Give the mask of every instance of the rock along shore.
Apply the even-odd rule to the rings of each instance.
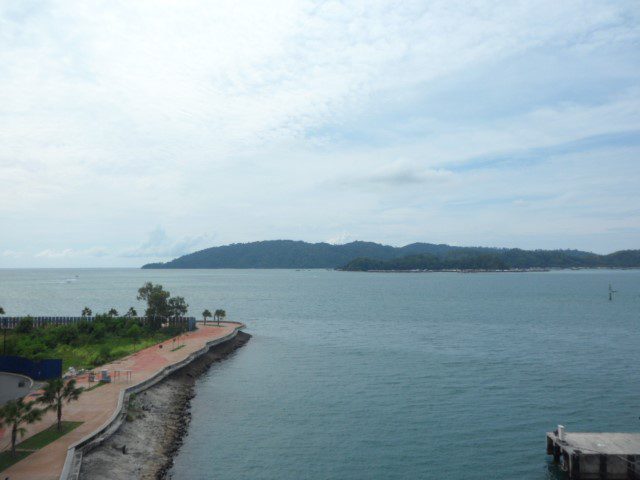
[[[131,398],[128,407],[127,419],[117,431],[100,446],[84,454],[79,480],[98,480],[165,479],[173,464],[173,459],[181,445],[190,421],[190,401],[194,394],[194,388],[197,377],[208,370],[212,363],[222,360],[249,341],[251,335],[240,331],[234,338],[222,344],[212,347],[208,352],[148,389]]]

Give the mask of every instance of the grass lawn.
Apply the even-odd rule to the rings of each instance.
[[[63,361],[63,372],[71,366],[78,368],[90,368],[108,362],[103,362],[100,358],[100,351],[104,348],[108,349],[110,359],[116,359],[124,357],[143,349],[171,338],[171,336],[159,332],[153,336],[139,341],[134,344],[129,338],[123,337],[122,338],[114,337],[108,338],[99,343],[90,343],[79,346],[61,345],[54,349],[48,352],[49,358],[61,358]]]
[[[63,421],[61,430],[58,431],[55,424],[48,428],[34,435],[16,446],[17,449],[30,450],[36,450],[41,448],[73,430],[84,422]]]
[[[15,457],[11,455],[11,451],[6,451],[4,452],[0,452],[0,472],[3,471],[27,456],[33,452],[27,451],[17,451]]]
[[[84,422],[79,422],[63,421],[61,430],[58,431],[55,424],[43,431],[36,434],[24,441],[16,445],[16,457],[12,456],[10,451],[0,452],[0,472],[21,460],[30,454],[54,441],[73,430]]]
[[[92,368],[129,355],[168,339],[180,333],[180,329],[174,326],[155,329],[141,325],[140,320],[121,317],[98,317],[92,322],[85,321],[64,325],[48,325],[44,327],[29,326],[29,320],[26,316],[21,322],[28,326],[18,327],[7,333],[7,350],[10,355],[17,355],[36,360],[47,358],[61,359],[65,370],[72,366],[77,369]]]
[[[96,384],[90,387],[84,389],[84,393],[85,392],[91,391],[101,386],[107,384],[104,382],[98,381]]]

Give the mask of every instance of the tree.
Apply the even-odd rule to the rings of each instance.
[[[111,308],[108,312],[107,315],[110,317],[117,317],[118,315],[118,313],[116,309],[115,308]]]
[[[221,319],[226,317],[226,313],[225,310],[221,309],[217,309],[214,314],[214,318],[218,321],[217,322],[218,327],[220,324]]]
[[[207,318],[211,318],[212,316],[211,312],[207,309],[206,309],[202,312],[203,319],[204,321],[204,323],[206,326]]]
[[[16,332],[19,333],[24,334],[28,334],[32,332],[33,330],[33,320],[31,317],[27,316],[28,317],[21,318],[17,326],[16,327]]]
[[[183,297],[177,296],[175,297],[171,297],[168,301],[170,316],[174,318],[177,325],[177,320],[188,312],[188,305]],[[181,330],[183,325],[180,325]]]
[[[0,427],[6,426],[11,428],[11,448],[12,456],[16,456],[16,443],[18,435],[22,436],[26,433],[26,429],[21,425],[26,424],[30,424],[40,420],[44,414],[44,410],[40,409],[34,408],[35,401],[25,402],[23,398],[10,401],[0,408]]]
[[[188,311],[188,305],[183,297],[178,296],[174,297],[171,297],[168,302],[169,307],[170,315],[177,318],[185,315]]]
[[[138,291],[137,299],[147,301],[147,308],[145,314],[150,321],[152,328],[159,329],[162,323],[162,319],[167,317],[171,314],[168,302],[170,296],[170,292],[164,290],[162,285],[155,285],[150,282],[146,282]]]
[[[76,388],[76,379],[72,379],[65,383],[63,379],[57,378],[49,381],[44,388],[43,394],[38,398],[38,402],[43,404],[48,405],[47,409],[55,409],[57,414],[57,430],[60,431],[62,424],[62,409],[64,402],[68,403],[78,399],[84,388]]]
[[[138,314],[135,308],[131,306],[125,315],[125,316],[130,317],[137,317],[138,315]]]
[[[134,352],[135,350],[135,346],[138,342],[140,339],[142,335],[142,330],[139,325],[135,324],[133,324],[128,328],[127,332],[127,336],[131,338],[133,342],[134,348]]]
[[[92,310],[88,307],[85,306],[82,311],[81,316],[84,317],[88,317],[92,316]]]

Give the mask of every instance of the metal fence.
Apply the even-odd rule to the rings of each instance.
[[[23,318],[30,318],[33,322],[33,327],[38,328],[50,325],[62,325],[75,324],[81,321],[93,322],[96,316],[78,317],[51,317],[47,316],[25,317],[6,316],[0,318],[0,328],[11,329],[16,327]],[[195,317],[182,317],[174,318],[172,317],[165,320],[168,325],[173,326],[183,325],[190,331],[195,330],[196,326],[196,321]],[[127,317],[136,320],[144,325],[150,320],[146,317]]]

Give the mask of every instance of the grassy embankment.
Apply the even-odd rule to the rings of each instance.
[[[91,368],[128,355],[170,338],[180,332],[174,328],[154,328],[142,325],[138,319],[122,317],[110,317],[105,315],[96,317],[93,322],[83,321],[75,324],[34,328],[28,318],[22,320],[20,326],[7,334],[7,354],[23,356],[35,360],[50,358],[59,358],[63,360],[63,370],[71,366],[78,368]]]
[[[39,449],[44,447],[73,430],[84,422],[79,422],[63,421],[61,430],[58,431],[55,424],[43,431],[36,434],[24,441],[16,445],[16,455],[13,457],[10,451],[0,452],[0,472],[6,469]]]

